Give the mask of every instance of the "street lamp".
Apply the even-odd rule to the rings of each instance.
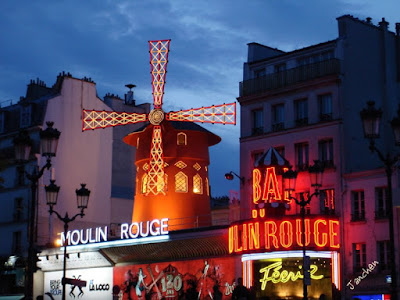
[[[36,251],[34,243],[35,243],[35,225],[36,213],[37,195],[38,181],[42,176],[45,169],[51,169],[51,157],[55,157],[60,133],[57,129],[53,128],[53,122],[46,122],[47,126],[46,130],[40,130],[40,145],[42,156],[47,157],[46,163],[39,171],[36,166],[31,174],[25,172],[26,176],[30,182],[31,190],[31,198],[29,210],[29,215],[28,230],[29,238],[27,270],[25,281],[25,299],[33,299],[33,274],[36,268]],[[33,142],[26,131],[22,130],[13,140],[16,161],[24,163],[28,161]]]
[[[393,157],[389,151],[385,156],[375,145],[375,139],[379,138],[380,134],[380,123],[382,115],[382,109],[376,109],[373,101],[367,102],[367,107],[360,112],[360,116],[362,121],[365,138],[369,139],[370,143],[369,148],[372,152],[376,152],[379,158],[384,165],[387,179],[387,190],[386,205],[389,221],[390,254],[391,276],[391,300],[397,300],[397,281],[396,264],[395,247],[394,230],[393,207],[392,182],[393,167],[399,161],[399,156],[397,155]],[[397,116],[391,122],[391,126],[393,130],[395,141],[395,145],[400,145],[400,109]]]
[[[232,171],[228,172],[230,173],[227,173],[224,175],[226,179],[231,181],[232,180],[234,179],[234,175],[235,176],[239,179],[240,179],[241,184],[244,184],[244,177],[239,176],[239,175]]]
[[[285,189],[288,193],[289,199],[293,199],[301,208],[302,228],[302,239],[303,261],[303,299],[305,300],[308,298],[307,293],[307,285],[311,285],[310,278],[310,261],[308,256],[306,256],[306,247],[305,218],[305,208],[310,202],[313,197],[319,195],[319,189],[322,185],[322,176],[324,169],[319,160],[314,161],[314,165],[310,166],[308,170],[310,177],[311,186],[315,188],[315,192],[312,194],[307,196],[307,198],[302,197],[300,200],[292,196],[292,194],[295,190],[296,186],[297,172],[292,170],[291,167],[283,174],[283,177]]]
[[[81,189],[76,189],[77,203],[77,207],[82,211],[71,218],[69,217],[66,211],[64,218],[56,211],[53,208],[57,203],[58,194],[60,189],[60,187],[55,184],[55,180],[50,180],[50,184],[45,186],[46,194],[46,203],[50,207],[49,211],[50,215],[55,213],[59,220],[61,220],[64,224],[64,240],[63,247],[64,245],[63,268],[63,273],[62,282],[63,288],[62,299],[65,300],[66,298],[66,259],[67,251],[66,251],[68,243],[67,240],[68,224],[73,221],[79,216],[82,218],[84,215],[84,209],[87,209],[90,194],[90,190],[86,189],[86,184],[81,184]]]

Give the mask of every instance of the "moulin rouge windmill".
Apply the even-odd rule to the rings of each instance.
[[[170,40],[158,40],[156,41],[149,41],[151,72],[153,92],[153,108],[149,114],[107,111],[83,110],[83,131],[142,122],[150,122],[143,128],[131,133],[124,138],[124,142],[137,148],[135,163],[137,168],[136,181],[136,189],[132,220],[136,222],[150,220],[155,218],[184,219],[191,220],[185,225],[175,224],[176,229],[192,227],[192,218],[198,223],[200,215],[202,220],[208,222],[210,213],[207,167],[209,163],[208,147],[218,143],[220,138],[207,130],[193,123],[236,124],[236,103],[224,104],[165,113],[162,108],[166,73]]]

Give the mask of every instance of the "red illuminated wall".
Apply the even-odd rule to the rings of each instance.
[[[211,214],[208,187],[208,174],[209,156],[208,147],[219,142],[220,138],[208,131],[196,130],[185,130],[175,129],[169,121],[164,121],[161,125],[162,129],[163,157],[166,164],[164,171],[167,176],[167,183],[166,194],[150,195],[143,194],[141,190],[141,183],[143,175],[147,173],[144,167],[149,161],[152,136],[152,127],[151,123],[144,131],[130,134],[123,139],[128,144],[137,147],[135,164],[137,168],[135,198],[132,217],[133,222],[146,221],[156,219],[169,218],[169,231],[188,228],[192,228],[196,226],[207,226],[211,225]],[[188,178],[187,192],[175,192],[175,175],[182,171]],[[202,178],[202,194],[197,194],[193,192],[193,177],[197,174]],[[186,134],[187,140],[187,145],[177,145],[177,133],[182,133]],[[180,168],[175,165],[179,161],[185,163],[187,167]],[[193,168],[196,163],[200,165],[200,169]],[[193,127],[198,125],[191,124]]]
[[[148,264],[114,267],[114,286],[118,286],[124,300],[131,299],[144,299],[145,295],[151,299],[160,299],[164,297],[168,299],[177,299],[183,297],[186,299],[210,299],[210,295],[215,299],[218,293],[224,299],[231,299],[233,289],[235,280],[234,258],[230,257],[224,258],[215,258],[204,260],[199,260],[168,262]]]

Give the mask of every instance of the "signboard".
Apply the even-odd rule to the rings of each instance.
[[[229,231],[229,253],[241,253],[278,251],[283,250],[302,249],[302,218],[295,215],[289,215],[279,219],[265,218],[260,218],[237,222],[230,226]],[[337,218],[326,217],[322,216],[310,216],[305,219],[305,233],[306,235],[305,242],[307,249],[330,250],[336,250],[340,247],[339,240],[339,222]]]
[[[153,236],[168,235],[168,224],[169,218],[164,218],[162,219],[153,219],[152,221],[140,222],[134,222],[130,224],[125,223],[121,225],[121,231],[120,238],[121,240],[128,239],[134,239],[148,237]],[[64,232],[60,233],[61,237],[61,242],[63,246],[66,240],[68,242],[68,246],[73,245],[80,245],[103,242],[108,242],[108,226],[103,227],[89,228],[85,229],[68,231],[65,237]]]
[[[72,285],[68,284],[66,287],[66,299],[80,299],[85,300],[110,299],[112,294],[113,280],[113,271],[111,267],[106,268],[97,268],[85,269],[67,270],[66,275],[67,278],[76,279],[86,281],[86,286],[78,285]],[[62,278],[62,271],[58,271],[54,272],[44,272],[44,292],[45,296],[44,299],[50,299],[50,294],[55,300],[62,299],[62,291],[63,287],[61,282]]]
[[[303,295],[303,280],[302,257],[295,257],[291,258],[275,258],[252,261],[253,279],[254,285],[258,298],[267,297],[274,299],[278,298],[297,297],[301,298]],[[331,279],[332,275],[331,258],[311,258],[310,263],[310,278],[311,284],[308,288],[308,296],[314,299],[318,299],[323,293],[326,299],[332,299],[332,283]]]
[[[157,263],[140,265],[122,266],[114,267],[114,287],[120,291],[119,299],[127,300],[132,299],[231,299],[233,290],[235,286],[235,260],[231,257],[219,258],[197,260]]]

